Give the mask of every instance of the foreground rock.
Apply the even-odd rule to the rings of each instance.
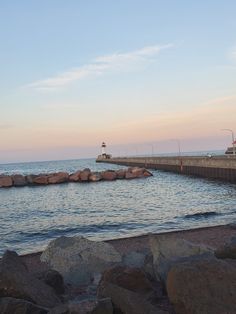
[[[168,272],[172,265],[181,260],[191,256],[195,256],[203,254],[213,255],[213,250],[205,246],[201,245],[194,244],[183,239],[174,237],[166,237],[164,234],[157,237],[151,235],[149,239],[150,246],[153,256],[153,262],[154,270],[156,277],[164,282],[166,282]]]
[[[228,244],[226,243],[215,251],[215,256],[218,258],[225,259],[227,258],[232,259],[236,259],[236,237],[232,237]]]
[[[41,280],[42,280],[48,285],[53,288],[56,293],[59,294],[59,295],[64,293],[65,291],[64,281],[62,276],[59,272],[55,270],[50,269],[46,271],[42,273],[41,273],[36,277]]]
[[[89,284],[97,273],[100,273],[115,263],[121,262],[121,256],[109,243],[91,241],[81,236],[75,237],[61,237],[51,242],[41,256],[41,261],[45,262],[52,268],[58,271],[64,278],[65,282],[78,285],[85,284]]]
[[[194,258],[190,258],[188,261],[174,265],[168,274],[167,283],[167,290],[170,301],[173,303],[176,313],[177,314],[201,314],[205,313],[210,314],[236,314],[236,264],[230,263],[214,258],[215,257],[207,258],[196,257]]]
[[[22,299],[35,303],[41,306],[50,308],[55,306],[61,302],[54,292],[52,288],[47,285],[31,275],[25,265],[21,260],[17,253],[9,251],[6,251],[1,261],[0,268],[0,297],[10,297]]]
[[[163,314],[169,312],[162,309],[158,306],[158,298],[163,296],[155,290],[143,271],[141,269],[119,266],[105,271],[99,284],[97,292],[98,297],[110,297],[115,308],[122,313],[133,314],[139,314],[150,313]]]
[[[46,309],[36,305],[30,302],[20,299],[13,298],[9,297],[4,297],[6,298],[0,298],[0,313],[3,314],[46,314],[49,312]]]

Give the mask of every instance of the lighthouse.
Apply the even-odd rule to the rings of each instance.
[[[102,142],[101,149],[101,155],[104,157],[102,158],[106,158],[106,146],[105,142]]]

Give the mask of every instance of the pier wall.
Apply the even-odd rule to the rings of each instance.
[[[104,162],[114,164],[129,166],[136,166],[160,170],[173,172],[181,174],[198,176],[207,178],[214,179],[222,180],[231,182],[236,183],[236,157],[227,156],[217,157],[197,157],[193,156],[189,157],[185,156],[181,157],[177,156],[175,157],[125,157],[113,158],[105,160],[97,160],[97,162]]]

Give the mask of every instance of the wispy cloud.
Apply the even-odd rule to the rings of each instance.
[[[108,55],[101,56],[96,58],[89,63],[77,68],[73,68],[69,70],[54,76],[28,84],[26,87],[41,90],[51,90],[59,88],[70,84],[70,83],[90,77],[95,77],[102,74],[112,70],[125,71],[129,68],[133,68],[145,64],[149,61],[152,60],[163,50],[173,47],[173,44],[168,44],[164,45],[159,45],[147,46],[141,49],[129,52],[123,53],[116,53]]]
[[[12,128],[12,125],[8,124],[0,124],[0,130],[3,130],[7,129]]]
[[[234,61],[236,61],[236,46],[233,46],[230,50],[229,54],[229,58]]]

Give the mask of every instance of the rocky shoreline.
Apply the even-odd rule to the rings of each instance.
[[[102,242],[91,241],[80,236],[74,237],[61,237],[51,241],[46,249],[42,252],[23,256],[19,256],[14,252],[6,251],[0,263],[0,312],[5,314],[12,313],[24,314],[29,313],[70,314],[113,314],[143,314],[147,313],[174,314],[232,314],[236,312],[236,225],[227,225],[158,234],[150,234],[141,236]]]
[[[47,173],[40,174],[34,175],[36,174],[26,175],[19,174],[9,175],[0,175],[0,188],[18,187],[29,186],[45,185],[58,184],[72,182],[77,183],[90,182],[107,181],[111,181],[125,179],[130,179],[145,178],[153,175],[146,168],[135,167],[131,167],[126,169],[112,170],[108,170],[100,172],[93,172],[88,168],[83,170],[79,170],[73,173],[69,174],[68,172]]]

